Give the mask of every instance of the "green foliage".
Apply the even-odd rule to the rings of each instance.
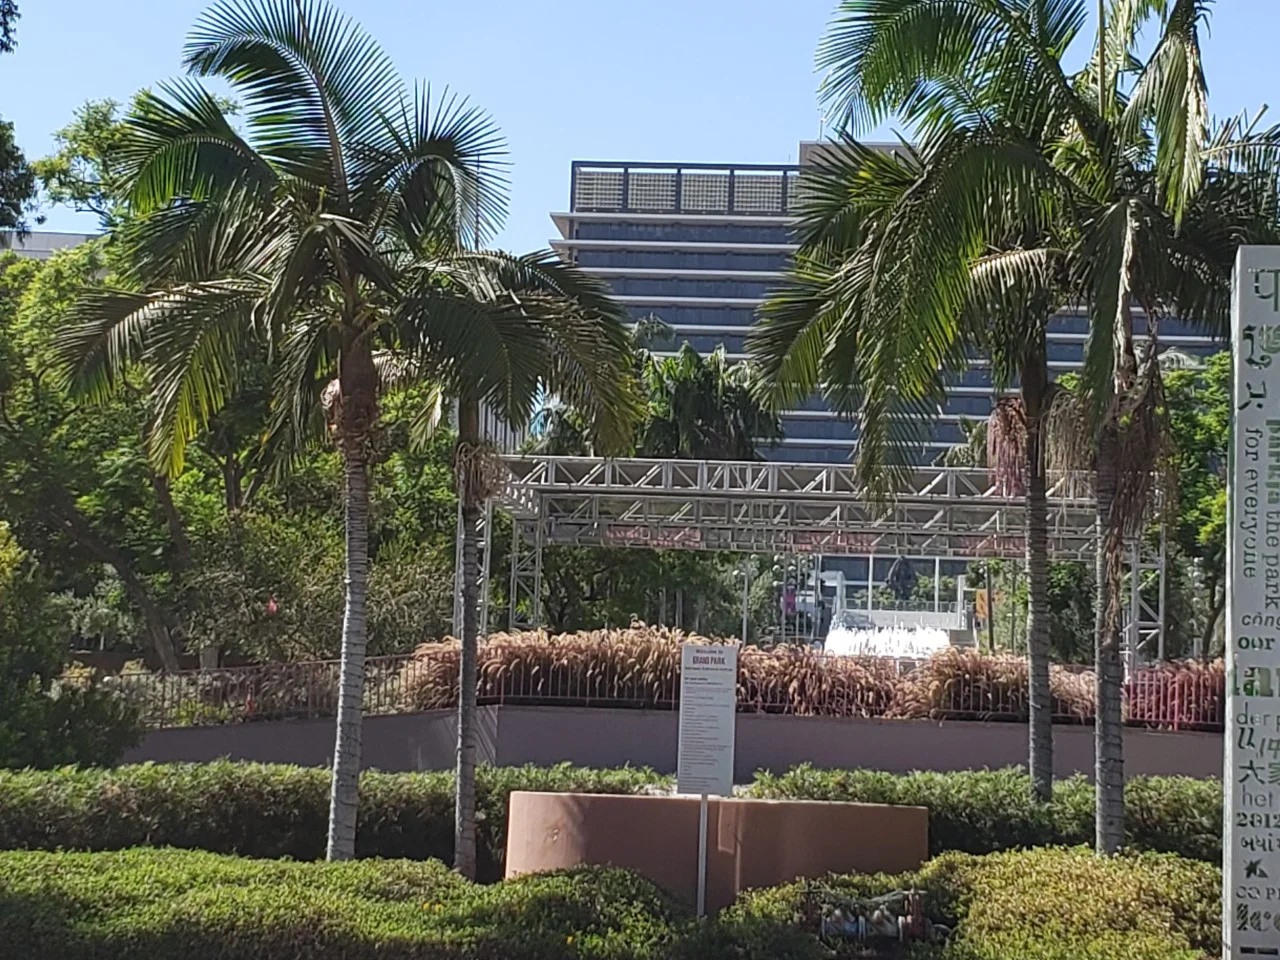
[[[636,455],[643,457],[728,460],[757,460],[759,445],[781,439],[781,425],[776,415],[760,402],[755,368],[743,363],[730,364],[722,347],[703,358],[686,342],[672,357],[643,356],[641,379],[648,395],[645,417],[636,440]]]
[[[304,956],[318,960],[369,960],[391,956],[432,960],[557,960],[567,957],[637,960],[665,957],[672,941],[692,934],[687,913],[648,881],[614,869],[584,869],[483,887],[467,883],[437,862],[370,861],[357,863],[313,864],[239,859],[172,850],[135,850],[105,854],[6,853],[0,856],[0,935],[17,956],[47,955],[62,960],[202,960],[270,960]]]
[[[75,111],[72,122],[54,133],[55,152],[50,156],[34,161],[32,167],[49,202],[68,205],[79,212],[91,212],[97,215],[104,229],[114,227],[120,222],[127,191],[125,158],[121,150],[125,142],[127,130],[120,113],[120,105],[114,100],[87,101]]]
[[[12,52],[16,45],[16,22],[20,17],[19,11],[16,0],[0,0],[0,53]]]
[[[0,772],[0,849],[116,850],[139,845],[170,846],[257,857],[309,860],[322,858],[330,776],[322,769],[224,762],[205,764],[147,764],[114,769]],[[1021,847],[1089,843],[1093,837],[1093,789],[1082,777],[1058,782],[1051,804],[1034,803],[1027,775],[1017,770],[897,774],[869,771],[819,770],[805,764],[779,776],[760,771],[747,793],[751,797],[919,805],[930,809],[930,852],[960,851],[979,854]],[[360,856],[451,860],[453,838],[453,781],[451,773],[366,773],[362,776],[357,851]],[[1217,781],[1138,777],[1126,787],[1128,846],[1134,850],[1167,852],[1216,863],[1221,856],[1221,786]],[[500,877],[505,850],[507,798],[513,790],[631,794],[670,788],[671,778],[643,769],[595,770],[564,766],[478,769],[478,789],[481,877]]]
[[[697,924],[682,905],[641,877],[610,868],[584,868],[483,886],[468,883],[435,861],[371,860],[343,863],[247,860],[201,852],[135,849],[108,853],[7,852],[0,855],[0,933],[18,956],[48,955],[61,960],[263,960],[303,956],[320,960],[362,960],[395,955],[426,960],[559,960],[566,958],[633,960],[811,960],[854,956],[854,945],[820,940],[821,904],[911,888],[923,891],[926,915],[956,931],[948,943],[917,946],[911,956],[941,960],[1111,960],[1197,960],[1220,950],[1220,872],[1211,865],[1161,854],[1099,858],[1082,849],[1050,848],[979,856],[952,853],[936,858],[915,872],[898,876],[837,876],[750,892],[716,918]]]
[[[1176,466],[1178,477],[1178,508],[1172,533],[1181,555],[1190,560],[1208,611],[1197,624],[1203,636],[1211,640],[1225,605],[1226,485],[1227,451],[1231,420],[1231,355],[1228,351],[1209,358],[1201,369],[1174,370],[1166,375],[1165,394],[1171,432],[1176,446]]]
[[[1029,778],[1021,771],[892,774],[872,771],[825,771],[804,764],[782,775],[758,773],[749,793],[762,798],[884,803],[926,806],[929,810],[930,851],[936,854],[947,851],[985,853],[1019,847],[1089,843],[1093,841],[1094,789],[1080,776],[1056,783],[1052,801],[1046,805],[1033,801]],[[1174,777],[1132,778],[1126,786],[1127,845],[1136,850],[1175,852],[1184,856],[1216,862],[1221,858],[1221,785],[1217,782]]]
[[[1051,652],[1055,660],[1064,663],[1087,663],[1093,659],[1094,608],[1095,586],[1092,568],[1087,563],[1073,561],[1063,561],[1050,564],[1049,572],[1048,598],[1050,611],[1049,630]]]
[[[58,683],[66,663],[66,624],[39,576],[38,568],[23,551],[0,519],[0,767],[51,767],[69,764],[109,765],[141,737],[137,714],[123,699],[87,678],[83,684]]]
[[[72,402],[50,374],[57,334],[76,291],[92,283],[109,262],[101,244],[90,244],[40,262],[7,255],[0,262],[0,516],[8,521],[70,623],[55,636],[58,645],[119,649],[136,656],[153,647],[141,603],[148,600],[158,628],[189,653],[210,645],[230,656],[258,658],[332,658],[338,653],[342,608],[341,476],[337,454],[317,448],[296,459],[287,475],[269,484],[258,455],[268,416],[269,377],[263,358],[254,358],[237,394],[192,443],[187,470],[170,484],[148,467],[144,437],[148,414],[138,374],[122,395],[100,405]],[[451,614],[455,501],[451,488],[451,433],[442,431],[421,448],[407,449],[407,433],[418,408],[410,390],[390,395],[373,474],[370,642],[374,653],[406,652],[447,632]]]
[[[16,142],[12,122],[0,121],[0,237],[4,237],[2,231],[25,229],[24,213],[28,210],[36,194],[36,176]],[[4,17],[4,0],[0,0],[0,52],[4,52],[7,33]]]
[[[1112,960],[1196,960],[1220,952],[1220,871],[1210,864],[1163,855],[1098,858],[1085,849],[1051,848],[976,856],[952,853],[933,859],[918,872],[900,876],[841,876],[750,893],[719,919],[722,924],[798,924],[813,930],[815,909],[826,898],[863,898],[901,889],[919,889],[925,894],[925,910],[931,920],[952,926],[956,935],[944,946],[929,946],[912,955],[948,960],[1080,960]]]
[[[137,765],[111,770],[71,770],[0,773],[0,849],[51,849],[116,850],[139,845],[168,846],[264,858],[319,859],[323,857],[331,775],[325,769],[219,762],[209,764]],[[453,775],[448,773],[390,774],[367,772],[361,778],[357,852],[358,856],[453,860]],[[554,767],[479,768],[477,784],[480,877],[497,880],[505,854],[507,797],[514,790],[632,794],[671,781],[644,769],[594,770],[563,765]]]

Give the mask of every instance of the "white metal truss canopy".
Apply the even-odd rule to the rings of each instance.
[[[986,469],[915,467],[901,475],[888,495],[876,498],[858,479],[852,466],[796,463],[504,456],[511,477],[495,502],[512,516],[510,606],[511,628],[537,626],[540,621],[543,548],[550,545],[636,547],[767,553],[961,558],[1025,557],[1026,514],[1024,500],[994,483]],[[1076,473],[1050,476],[1048,486],[1049,553],[1056,560],[1091,560],[1097,533],[1091,475]],[[1130,650],[1163,656],[1164,545],[1150,558],[1135,544],[1129,566],[1129,621]],[[484,524],[486,546],[491,523]]]

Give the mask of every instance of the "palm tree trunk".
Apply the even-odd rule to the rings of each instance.
[[[1095,666],[1096,678],[1095,761],[1096,799],[1096,849],[1099,854],[1112,855],[1123,845],[1124,832],[1122,689],[1123,677],[1118,566],[1123,541],[1113,509],[1121,448],[1117,426],[1110,421],[1104,425],[1099,442],[1097,465],[1097,520]]]
[[[477,866],[475,777],[477,741],[476,699],[478,646],[478,531],[481,507],[474,484],[466,480],[463,458],[459,456],[457,484],[461,502],[462,550],[461,588],[462,592],[462,631],[460,657],[455,809],[455,870],[466,878],[475,880]],[[459,403],[458,446],[464,456],[481,442],[478,403],[465,399]]]
[[[1021,372],[1023,410],[1026,422],[1026,560],[1028,576],[1027,635],[1029,690],[1029,765],[1034,795],[1041,801],[1050,801],[1053,789],[1053,744],[1049,630],[1047,501],[1043,428],[1044,407],[1048,384],[1042,349],[1031,353]]]
[[[358,785],[361,762],[362,715],[367,639],[367,607],[369,508],[369,440],[377,416],[376,373],[369,350],[357,348],[343,353],[340,378],[341,396],[337,403],[336,431],[344,459],[345,503],[345,606],[342,637],[338,704],[327,847],[328,860],[346,860],[354,858],[358,807]]]

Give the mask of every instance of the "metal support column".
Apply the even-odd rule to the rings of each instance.
[[[1129,593],[1127,620],[1124,626],[1125,662],[1127,670],[1135,669],[1144,662],[1163,661],[1166,655],[1166,581],[1165,570],[1168,556],[1167,533],[1162,524],[1157,544],[1149,544],[1143,539],[1136,540],[1129,548],[1128,560],[1122,584],[1127,586]]]
[[[512,630],[525,629],[534,629],[541,625],[542,525],[540,520],[513,518],[509,602],[509,625]]]

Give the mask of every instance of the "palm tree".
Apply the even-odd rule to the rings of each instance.
[[[268,347],[275,363],[273,444],[285,450],[325,427],[343,456],[346,533],[346,595],[328,839],[330,860],[354,855],[366,637],[370,452],[377,436],[380,387],[409,379],[430,381],[462,398],[459,464],[475,463],[475,404],[491,397],[500,413],[515,418],[524,395],[544,372],[565,390],[627,396],[625,376],[603,384],[617,331],[616,313],[590,281],[544,254],[521,257],[472,251],[494,228],[503,213],[502,142],[488,118],[456,98],[433,99],[426,90],[407,91],[374,40],[323,0],[227,0],[204,13],[190,36],[183,59],[193,76],[227,79],[245,111],[245,135],[236,130],[217,99],[195,80],[177,81],[141,98],[129,120],[126,153],[131,214],[119,237],[129,268],[117,286],[83,295],[63,343],[68,380],[81,394],[104,396],[141,365],[156,406],[150,441],[152,460],[170,474],[181,470],[185,445],[225,403],[241,381],[241,345],[254,339]],[[474,520],[475,487],[462,484],[464,514]],[[464,721],[459,754],[468,748]],[[469,867],[464,843],[459,864]]]
[[[758,460],[760,447],[781,438],[779,418],[759,400],[759,373],[749,362],[729,362],[722,347],[702,356],[686,342],[672,355],[657,355],[640,345],[653,338],[654,327],[641,324],[633,331],[635,375],[644,403],[628,455],[646,458],[732,460]],[[589,419],[582,410],[567,405],[561,397],[546,397],[537,415],[536,437],[531,447],[545,455],[588,456],[593,447],[586,429]]]
[[[648,398],[646,415],[637,438],[638,454],[646,457],[725,460],[751,460],[759,458],[758,446],[780,439],[781,431],[776,417],[759,402],[756,395],[757,371],[748,363],[729,363],[722,346],[703,357],[686,342],[673,356],[659,357],[642,352],[641,382]]]
[[[956,186],[949,181],[977,163],[983,151],[1027,152],[1028,146],[996,129],[998,104],[990,107],[989,130],[964,131],[956,117],[951,130],[939,125],[918,149],[904,145],[892,154],[870,148],[845,135],[806,176],[807,197],[800,210],[800,249],[787,283],[764,305],[750,347],[781,403],[796,403],[821,387],[834,407],[855,417],[859,427],[858,465],[867,483],[884,488],[885,479],[912,460],[945,399],[945,374],[962,371],[976,354],[990,357],[994,385],[1000,390],[1018,379],[1021,401],[1015,408],[1001,403],[996,413],[1016,411],[1015,418],[994,417],[986,433],[993,473],[1009,493],[1027,498],[1027,556],[1031,579],[1028,621],[1030,668],[1030,764],[1035,795],[1048,800],[1052,790],[1052,737],[1049,681],[1047,507],[1041,425],[1051,391],[1045,355],[1045,327],[1062,298],[1061,253],[1014,243],[1031,231],[971,215],[958,253],[943,253],[930,243],[929,221]],[[929,275],[934,265],[949,271],[945,279]]]
[[[1171,315],[1219,328],[1225,317],[1231,265],[1238,243],[1275,232],[1275,134],[1235,122],[1211,139],[1197,32],[1205,11],[1199,0],[1113,0],[1100,6],[1099,40],[1093,60],[1079,76],[1068,75],[1060,59],[1085,22],[1086,4],[1078,0],[845,0],[819,56],[830,69],[828,90],[854,122],[878,121],[895,112],[931,137],[990,144],[981,156],[956,155],[943,173],[915,189],[930,198],[929,217],[915,220],[918,268],[896,267],[925,288],[907,305],[914,310],[942,299],[955,310],[972,285],[958,282],[959,266],[975,262],[977,237],[999,246],[1018,241],[996,289],[1031,285],[1030,267],[1066,280],[1070,297],[1089,306],[1091,333],[1086,351],[1082,408],[1064,404],[1063,422],[1085,426],[1097,475],[1098,599],[1097,845],[1112,853],[1124,838],[1121,739],[1120,574],[1124,547],[1148,519],[1166,446],[1157,355],[1159,320]],[[1160,33],[1150,57],[1141,59],[1136,39],[1154,17]],[[1134,345],[1134,305],[1146,314],[1147,348]],[[972,221],[985,215],[990,231],[984,239]],[[905,256],[894,247],[885,260]]]
[[[481,404],[510,426],[528,425],[538,398],[550,392],[581,414],[584,433],[605,454],[626,450],[641,409],[631,367],[631,342],[624,308],[609,298],[606,286],[547,252],[520,257],[484,252],[449,256],[446,260],[419,259],[408,273],[408,295],[400,311],[410,352],[458,402],[458,433],[453,464],[462,525],[462,623],[455,816],[455,868],[471,880],[476,874],[475,758],[477,743],[476,710],[479,570],[478,559],[479,523],[484,504],[502,478],[502,468],[481,430]],[[439,309],[442,292],[463,298],[469,309],[456,318]]]

